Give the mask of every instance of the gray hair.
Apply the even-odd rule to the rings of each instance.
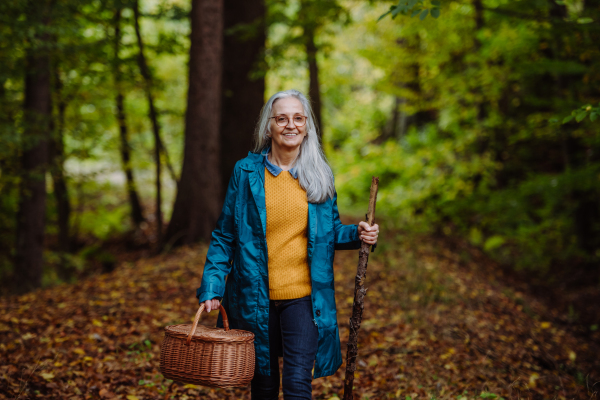
[[[270,131],[270,119],[274,102],[282,98],[295,97],[300,101],[307,117],[306,126],[307,134],[300,147],[299,153],[294,166],[297,172],[300,186],[306,191],[308,201],[312,203],[322,203],[329,197],[333,199],[335,191],[333,174],[322,149],[318,135],[313,111],[309,101],[306,96],[297,90],[292,89],[285,91],[280,91],[271,96],[262,109],[254,134],[255,145],[253,152],[260,153],[271,144],[271,139],[268,135]]]

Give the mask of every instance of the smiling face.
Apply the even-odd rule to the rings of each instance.
[[[283,115],[288,116],[288,122],[287,126],[283,127],[277,125],[274,118],[270,118],[270,135],[272,139],[272,145],[275,151],[279,151],[287,152],[300,149],[299,147],[307,134],[307,124],[297,128],[292,120],[295,115],[305,115],[302,103],[296,97],[287,97],[274,101],[272,108],[272,117]]]

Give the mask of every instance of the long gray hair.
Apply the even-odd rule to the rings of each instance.
[[[270,131],[270,119],[274,102],[282,98],[295,97],[300,101],[307,117],[306,126],[307,134],[302,143],[294,166],[298,174],[299,184],[307,192],[307,200],[312,203],[321,203],[327,200],[327,197],[333,198],[335,190],[332,171],[327,161],[319,141],[315,119],[310,103],[306,96],[297,90],[292,89],[285,91],[280,91],[271,96],[262,109],[254,134],[255,145],[253,152],[260,153],[271,145],[271,139],[268,135]]]

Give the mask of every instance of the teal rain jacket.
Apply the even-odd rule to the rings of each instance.
[[[269,304],[268,255],[266,237],[266,212],[264,182],[265,169],[263,155],[250,152],[247,157],[237,162],[227,190],[225,201],[208,249],[201,286],[196,292],[200,303],[218,297],[223,298],[223,306],[226,310],[231,328],[252,331],[255,335],[256,361],[260,374],[270,375],[269,362],[269,340],[268,336]],[[313,317],[318,329],[318,345],[314,373],[314,378],[333,375],[342,363],[342,359],[335,304],[333,262],[335,249],[360,249],[357,225],[344,225],[340,222],[336,196],[320,204],[308,203],[308,262],[311,274]],[[222,327],[220,316],[217,324]]]

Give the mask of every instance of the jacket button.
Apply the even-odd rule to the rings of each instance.
[[[321,313],[320,314],[320,310],[317,310],[316,312],[316,316],[319,317]]]

